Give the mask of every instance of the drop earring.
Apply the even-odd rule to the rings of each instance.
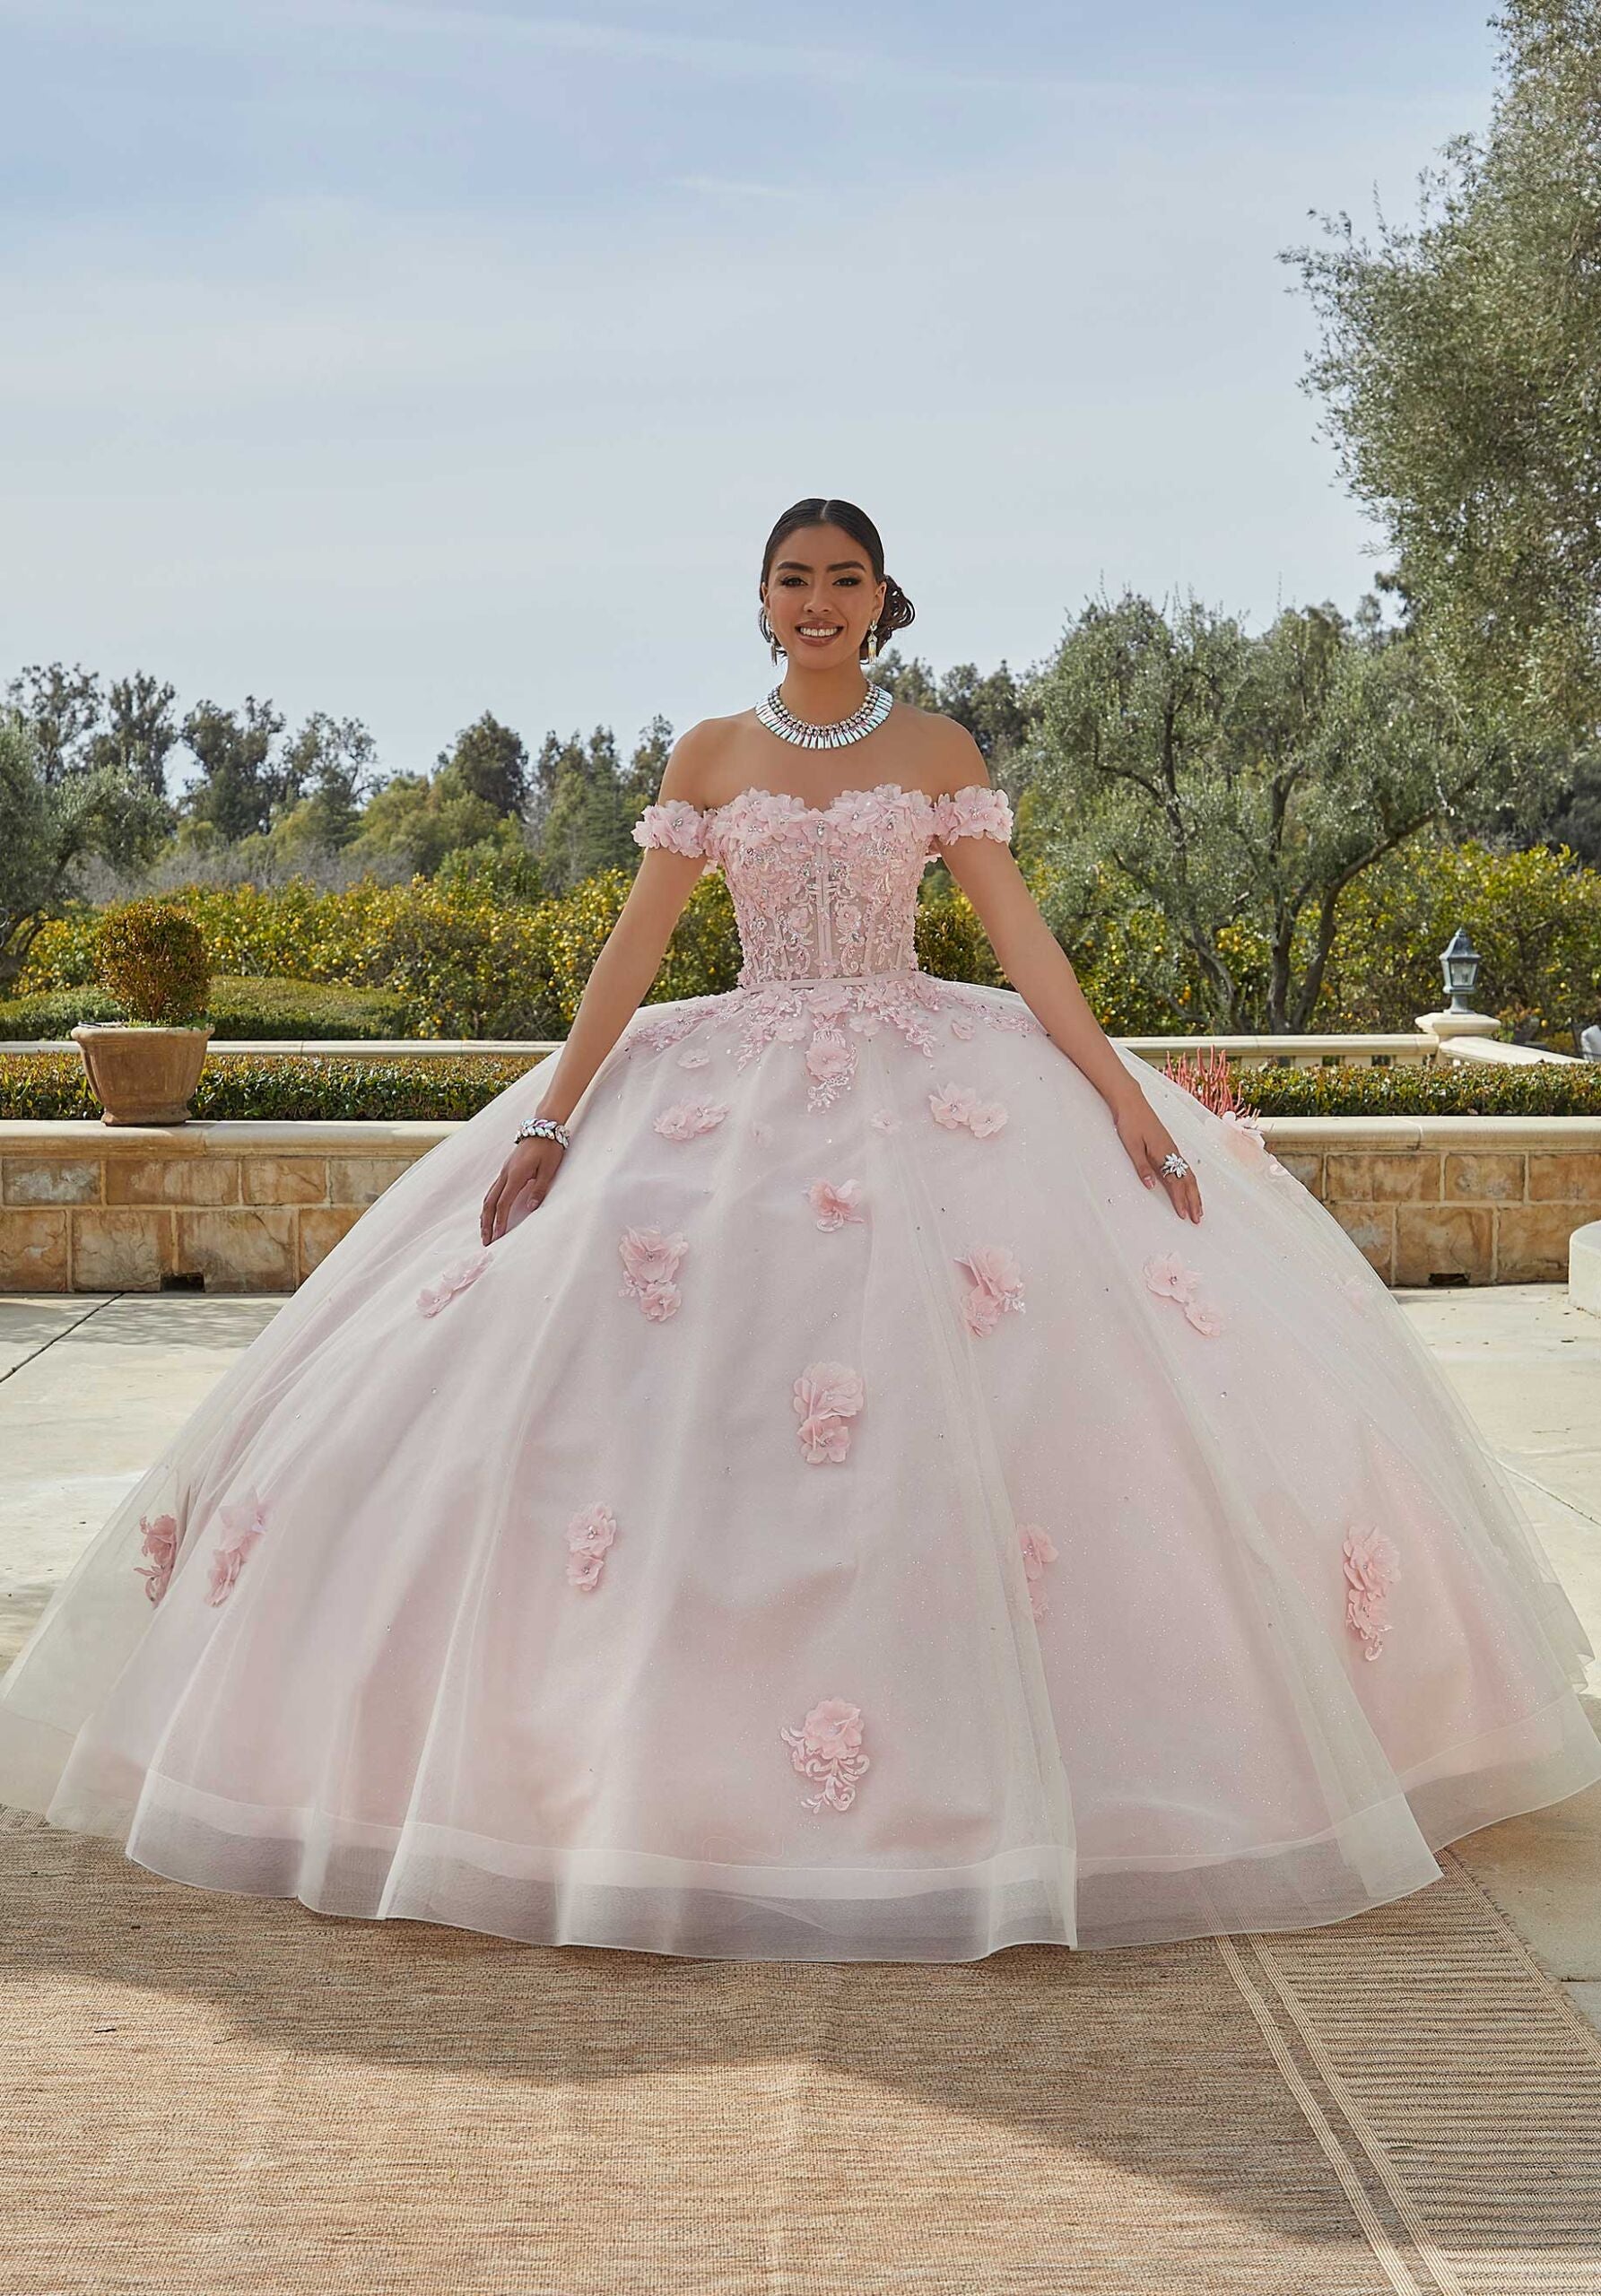
[[[769,639],[771,660],[775,665],[779,662],[782,649],[770,623],[764,605],[759,615],[759,625],[761,631]]]
[[[876,659],[879,648],[878,625],[876,620],[870,627],[867,636],[866,652],[868,659]]]

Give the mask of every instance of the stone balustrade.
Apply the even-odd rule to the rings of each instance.
[[[101,1292],[180,1288],[269,1292],[291,1291],[406,1165],[457,1128],[449,1122],[196,1122],[174,1127],[107,1127],[96,1122],[0,1122],[0,1291]],[[1263,1119],[1262,1129],[1275,1154],[1328,1208],[1389,1283],[1563,1281],[1572,1232],[1601,1217],[1601,1118],[1516,1117],[1280,1117]]]

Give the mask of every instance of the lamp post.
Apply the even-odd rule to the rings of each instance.
[[[1459,927],[1440,956],[1444,985],[1450,996],[1449,1013],[1468,1013],[1473,1010],[1468,1001],[1475,986],[1482,960],[1465,928]]]
[[[1458,927],[1440,957],[1444,986],[1450,1000],[1443,1011],[1417,1016],[1417,1027],[1440,1044],[1454,1037],[1495,1038],[1500,1031],[1496,1019],[1475,1011],[1468,1001],[1475,988],[1483,959],[1465,928]]]

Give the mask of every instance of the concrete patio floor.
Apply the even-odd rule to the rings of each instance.
[[[279,1300],[214,1295],[0,1296],[0,1672],[5,1667],[84,1544],[225,1369],[278,1310]],[[1398,1292],[1395,1295],[1512,1477],[1595,1648],[1601,1652],[1601,1319],[1571,1306],[1564,1285],[1539,1284]],[[1454,1849],[1579,2009],[1601,2028],[1601,1786],[1461,1839]],[[1601,1662],[1592,1667],[1586,1705],[1601,1729]]]

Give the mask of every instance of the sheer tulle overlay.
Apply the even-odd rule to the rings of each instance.
[[[635,832],[725,868],[745,957],[735,991],[640,1008],[590,1084],[550,1197],[484,1251],[478,1204],[545,1081],[533,1071],[405,1175],[284,1306],[87,1548],[0,1686],[0,1799],[119,1841],[139,1864],[202,1887],[299,1899],[326,1913],[440,1921],[515,1937],[707,1956],[957,1961],[1029,1940],[1091,1947],[1329,1923],[1431,1883],[1441,1843],[1601,1778],[1601,1750],[1577,1697],[1590,1646],[1511,1488],[1362,1254],[1246,1124],[1217,1118],[1163,1075],[1123,1055],[1204,1184],[1198,1228],[1140,1184],[1100,1097],[1012,992],[933,979],[912,959],[916,884],[943,840],[1010,832],[1005,796],[977,787],[936,800],[888,783],[818,808],[756,790],[712,813],[657,804]]]

